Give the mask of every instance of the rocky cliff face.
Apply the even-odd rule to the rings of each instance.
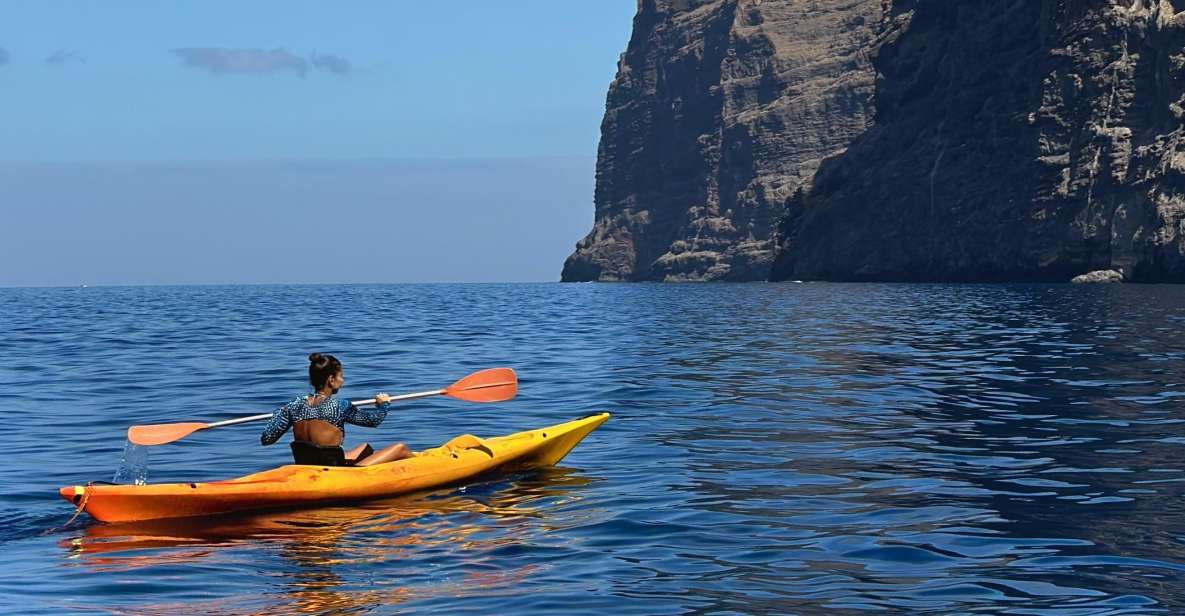
[[[811,185],[789,200],[788,213],[779,226],[779,251],[773,278],[870,280],[1065,280],[1087,271],[1113,269],[1136,281],[1185,281],[1185,0],[894,0],[888,27],[876,50],[876,122],[841,154],[825,162]]]
[[[598,154],[594,228],[564,264],[562,280],[761,280],[767,278],[774,253],[772,233],[789,197],[809,182],[822,160],[837,153],[869,126],[874,78],[869,53],[886,9],[882,0],[639,0],[633,35],[609,91]]]

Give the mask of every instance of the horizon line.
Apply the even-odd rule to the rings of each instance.
[[[477,162],[524,162],[544,160],[596,160],[597,154],[552,154],[504,156],[410,157],[404,156],[314,157],[296,157],[224,158],[218,159],[212,158],[110,159],[32,159],[0,158],[0,165],[10,164],[41,165],[85,165],[89,164],[132,165],[203,164],[261,163],[267,164],[328,163],[454,163]]]
[[[216,287],[239,286],[400,286],[423,285],[498,285],[521,284],[565,284],[558,277],[554,280],[499,281],[419,281],[397,282],[236,282],[170,283],[125,283],[109,284],[105,283],[95,284],[84,283],[76,285],[47,284],[43,285],[12,285],[0,284],[0,289],[71,289],[94,288],[132,288],[155,287]]]

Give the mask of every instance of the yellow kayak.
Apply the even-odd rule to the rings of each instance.
[[[458,436],[438,447],[419,452],[411,458],[365,467],[329,467],[302,465],[287,465],[234,479],[202,483],[67,486],[60,489],[60,495],[102,522],[124,522],[220,514],[259,509],[297,507],[332,502],[358,500],[397,495],[455,483],[495,470],[514,470],[553,465],[560,460],[586,436],[609,418],[609,413],[600,413],[576,420],[539,429],[483,439],[470,435]]]

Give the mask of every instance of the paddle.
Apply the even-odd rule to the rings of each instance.
[[[515,372],[509,368],[494,368],[475,372],[442,389],[392,396],[390,402],[441,395],[470,402],[496,402],[508,400],[514,397],[517,391],[517,380]],[[179,440],[198,430],[209,429],[272,418],[272,413],[257,415],[211,423],[190,422],[133,426],[128,429],[128,440],[137,445],[161,445]],[[351,402],[356,406],[374,405],[375,398]]]

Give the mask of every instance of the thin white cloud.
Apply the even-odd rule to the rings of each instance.
[[[350,73],[353,68],[351,62],[345,58],[331,54],[313,53],[310,58],[310,62],[314,68],[324,70],[339,75],[345,75]]]
[[[303,76],[309,69],[308,61],[281,48],[271,50],[253,49],[232,49],[212,47],[187,47],[170,50],[188,67],[207,70],[216,75],[234,74],[253,75],[268,75],[290,71]]]
[[[54,65],[61,65],[76,62],[84,63],[86,59],[80,52],[65,50],[58,50],[46,58],[44,62]]]

